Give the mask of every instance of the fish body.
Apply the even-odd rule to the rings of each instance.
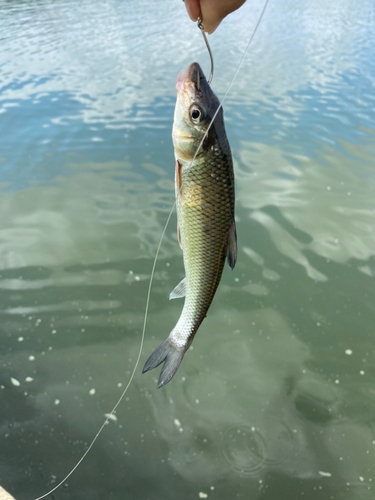
[[[198,63],[194,63],[179,75],[176,87],[177,97],[172,135],[176,161],[175,180],[178,227],[178,238],[183,254],[186,277],[171,293],[170,298],[185,297],[185,303],[179,320],[167,339],[152,353],[145,365],[143,373],[165,362],[158,383],[158,388],[168,383],[176,372],[186,351],[190,346],[199,327],[206,315],[219,284],[226,257],[232,270],[236,261],[237,248],[234,215],[234,181],[233,166],[230,148],[225,132],[222,107],[212,123],[213,117],[219,106],[219,101],[207,82]],[[208,128],[208,134],[197,154],[198,148]]]

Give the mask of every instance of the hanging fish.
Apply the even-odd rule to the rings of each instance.
[[[222,107],[212,120],[219,106],[219,101],[207,81],[198,63],[194,63],[179,74],[176,87],[177,95],[172,135],[176,159],[175,178],[175,186],[178,226],[177,230],[179,243],[183,251],[184,264],[186,276],[170,294],[170,299],[185,297],[185,302],[180,318],[168,337],[149,357],[143,369],[144,373],[164,363],[158,382],[158,389],[169,382],[176,372],[200,325],[206,316],[220,281],[226,257],[231,270],[235,267],[237,253],[236,230],[234,216],[234,203],[235,196],[233,166],[230,148],[225,131]],[[208,133],[197,153],[200,144],[208,128]]]

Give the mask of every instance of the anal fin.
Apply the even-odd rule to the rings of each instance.
[[[186,293],[186,276],[172,291],[170,294],[169,298],[170,300],[172,299],[185,297]]]

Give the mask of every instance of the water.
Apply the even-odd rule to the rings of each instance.
[[[233,151],[236,179],[236,207],[239,253],[235,271],[226,270],[211,309],[172,383],[156,391],[157,370],[142,376],[140,366],[125,399],[78,471],[50,498],[61,499],[245,499],[366,500],[375,496],[375,351],[374,346],[375,188],[375,6],[373,1],[271,2],[251,49],[224,106],[227,130]],[[177,73],[196,59],[208,74],[209,60],[201,35],[186,15],[182,1],[1,1],[0,18],[0,296],[1,318],[0,373],[0,484],[18,500],[31,500],[52,488],[75,465],[126,385],[138,354],[147,289],[153,257],[174,196],[174,160],[171,135]],[[167,300],[170,292],[183,276],[182,256],[177,242],[174,216],[164,239],[156,271],[141,365],[171,330],[180,314],[182,302]],[[263,5],[249,1],[210,37],[216,65],[213,87],[219,98],[224,95]]]

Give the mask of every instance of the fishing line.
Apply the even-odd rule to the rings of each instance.
[[[167,218],[160,240],[158,244],[152,267],[146,301],[145,312],[142,331],[140,347],[136,362],[127,385],[116,403],[90,444],[87,449],[79,460],[69,473],[52,489],[43,495],[36,498],[33,500],[41,500],[55,491],[64,484],[67,479],[73,474],[85,458],[97,440],[102,431],[114,414],[117,408],[123,399],[130,385],[133,380],[138,367],[144,343],[147,320],[151,291],[157,260],[166,231],[176,205],[176,200],[175,200]],[[213,117],[189,165],[193,163],[204,142],[213,123],[222,106],[226,99],[241,68],[252,41],[266,10],[269,0],[266,0],[264,6],[251,36],[228,88]],[[188,176],[187,175],[180,188],[181,190]],[[211,52],[209,57],[212,57]]]
[[[34,500],[41,500],[59,488],[75,471],[85,458],[95,443],[104,428],[114,414],[126,393],[135,375],[136,370],[137,370],[142,352],[144,342],[147,319],[147,314],[150,300],[151,288],[157,260],[163,239],[171,217],[173,213],[174,204],[169,214],[160,239],[155,256],[152,268],[146,301],[145,314],[141,338],[140,348],[135,365],[127,385],[123,391],[120,397],[95,436],[87,449],[73,468],[60,483],[48,492]]]

